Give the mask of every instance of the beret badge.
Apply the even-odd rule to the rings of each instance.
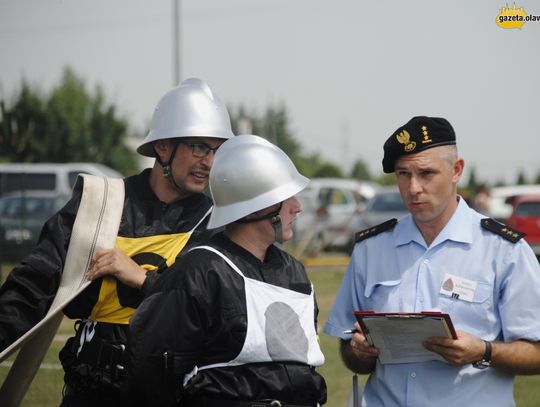
[[[410,139],[410,135],[408,131],[406,130],[402,130],[401,132],[396,135],[396,138],[399,143],[404,145],[404,151],[407,152],[411,152],[415,149],[416,145],[416,142],[412,141],[411,143]]]

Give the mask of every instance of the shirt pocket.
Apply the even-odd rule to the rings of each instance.
[[[458,299],[439,294],[438,308],[443,312],[450,314],[451,318],[458,324],[462,326],[467,326],[470,328],[484,326],[487,320],[492,318],[493,312],[493,302],[492,298],[493,288],[491,284],[482,282],[477,282],[477,286],[472,301],[465,300],[458,298]]]
[[[366,310],[371,310],[381,312],[389,312],[398,310],[400,301],[399,300],[398,289],[402,280],[398,279],[396,280],[390,280],[378,281],[366,287],[364,292],[366,299]]]

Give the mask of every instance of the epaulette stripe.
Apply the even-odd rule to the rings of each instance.
[[[375,236],[385,231],[392,229],[397,223],[397,219],[393,218],[385,222],[367,229],[360,231],[355,234],[355,242],[358,242],[367,238]]]
[[[481,220],[481,226],[486,229],[496,234],[513,243],[517,243],[521,239],[526,236],[526,234],[517,230],[511,228],[506,225],[499,222],[494,219],[490,218],[485,218]]]

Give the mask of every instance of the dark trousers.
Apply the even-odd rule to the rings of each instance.
[[[59,407],[118,407],[122,406],[122,401],[120,395],[116,396],[110,394],[96,393],[78,392],[68,386],[65,386],[63,392],[63,399]]]
[[[245,401],[239,400],[215,399],[204,397],[188,397],[183,399],[181,403],[182,407],[318,407],[314,405],[307,405],[290,404],[276,400]]]

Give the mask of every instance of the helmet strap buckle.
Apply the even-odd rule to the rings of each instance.
[[[284,242],[282,230],[282,224],[280,214],[279,214],[282,208],[284,202],[280,202],[279,206],[276,211],[271,214],[270,215],[270,220],[275,232],[275,238],[277,242],[281,244]]]
[[[163,171],[163,175],[166,179],[167,178],[171,177],[171,167],[169,163],[163,163],[162,165]]]

